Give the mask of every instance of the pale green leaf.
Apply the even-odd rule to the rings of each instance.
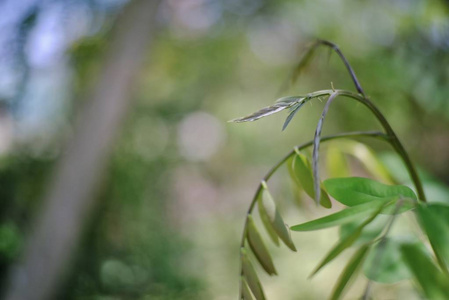
[[[265,296],[262,287],[255,270],[251,263],[246,250],[245,248],[241,248],[241,264],[242,262],[243,275],[249,287],[257,300],[264,300]]]
[[[253,300],[254,298],[251,292],[247,282],[245,278],[242,275],[241,280],[241,296],[240,298],[244,300]]]
[[[313,199],[315,198],[314,186],[314,182],[311,168],[310,163],[306,156],[297,151],[297,152],[293,159],[293,165],[292,169],[294,174],[295,182],[302,187],[307,194]],[[327,193],[323,188],[321,188],[320,199],[320,204],[326,208],[330,208],[332,205]]]
[[[268,220],[272,227],[279,237],[291,250],[296,251],[296,247],[294,245],[292,240],[291,240],[289,231],[286,227],[284,222],[276,206],[274,201],[265,184],[264,185],[264,189],[261,197],[258,198],[258,204],[260,208],[258,209],[262,210],[262,215],[264,214],[267,216]]]
[[[277,274],[271,256],[266,247],[263,241],[261,236],[256,227],[253,219],[251,215],[248,216],[247,233],[247,238],[250,246],[253,252],[263,268],[270,275]]]

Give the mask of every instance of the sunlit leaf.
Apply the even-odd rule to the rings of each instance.
[[[364,273],[367,278],[374,281],[384,283],[394,283],[411,277],[411,273],[403,261],[400,249],[402,241],[392,238],[385,238],[376,244],[370,251],[364,265]]]
[[[308,231],[322,229],[331,227],[347,223],[370,215],[381,206],[384,205],[387,200],[380,200],[374,201],[352,207],[347,208],[336,213],[298,225],[292,226],[290,230],[297,231]]]
[[[296,251],[296,247],[294,245],[292,240],[291,240],[289,232],[285,225],[285,224],[278,210],[274,201],[265,184],[264,183],[264,188],[262,193],[262,197],[258,197],[258,204],[261,215],[265,215],[268,219],[269,223],[282,241],[288,246],[291,250]]]
[[[343,153],[339,147],[334,143],[330,143],[332,144],[328,146],[326,160],[327,166],[327,170],[329,177],[334,178],[345,177],[349,177],[351,173],[346,159]]]
[[[257,300],[261,300],[265,299],[265,296],[262,287],[255,270],[250,261],[247,252],[245,248],[241,248],[241,258],[243,273],[245,279],[248,284],[249,287]]]
[[[270,275],[277,274],[271,257],[263,241],[261,236],[258,231],[251,215],[248,215],[248,227],[247,236],[249,244],[255,255],[258,260],[266,272]]]
[[[449,278],[439,269],[435,265],[428,254],[425,251],[419,244],[402,244],[400,248],[403,258],[413,275],[416,281],[424,292],[428,299],[436,300],[441,299],[447,299],[447,295],[449,295]]]
[[[312,172],[309,161],[306,156],[297,151],[297,152],[293,159],[293,167],[292,167],[295,179],[296,177],[296,181],[313,200],[315,197],[313,178]],[[332,205],[327,193],[324,189],[321,189],[320,204],[326,208],[330,208]]]
[[[446,216],[444,214],[436,213],[438,209],[445,213],[448,211],[443,208],[445,205],[437,205],[431,209],[433,205],[419,204],[417,207],[416,214],[420,223],[422,227],[426,233],[428,238],[434,249],[438,255],[437,257],[442,260],[447,267],[449,267],[449,220],[441,218]]]
[[[330,298],[332,300],[336,300],[340,298],[344,290],[354,276],[357,274],[360,267],[366,256],[369,246],[365,245],[360,248],[352,257],[343,271],[340,276],[335,286]]]
[[[356,240],[358,239],[366,225],[373,221],[386,205],[387,204],[382,204],[378,209],[373,212],[367,220],[366,220],[350,234],[340,239],[337,243],[328,253],[325,257],[315,269],[310,276],[314,275],[321,269],[335,258],[345,250],[353,245]]]
[[[254,298],[251,292],[247,282],[245,278],[242,275],[241,280],[241,291],[243,300],[253,300]]]
[[[372,201],[379,200],[379,198],[384,198],[391,199],[396,197],[405,198],[417,199],[413,191],[408,187],[400,185],[387,185],[367,178],[355,177],[349,177],[345,178],[332,178],[324,181],[324,185],[331,196],[341,203],[347,206],[353,206]]]

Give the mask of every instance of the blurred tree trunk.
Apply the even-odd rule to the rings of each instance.
[[[31,230],[22,261],[12,269],[5,299],[12,300],[49,299],[54,295],[64,276],[76,249],[83,227],[94,205],[94,194],[107,164],[116,136],[130,103],[133,80],[140,67],[147,50],[148,43],[153,37],[156,10],[160,0],[137,0],[128,5],[117,20],[114,36],[109,46],[102,71],[99,76],[97,84],[78,118],[73,137],[68,143],[66,150],[57,167],[46,198],[43,203],[41,212],[38,216],[35,225]]]

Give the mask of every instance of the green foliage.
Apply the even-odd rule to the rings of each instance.
[[[318,47],[322,46],[329,47],[338,54],[347,68],[358,93],[342,90],[324,90],[310,93],[305,96],[293,96],[281,98],[273,105],[262,109],[248,116],[234,120],[236,122],[252,121],[288,109],[290,112],[284,124],[284,130],[303,104],[316,98],[327,97],[327,102],[317,126],[314,140],[295,147],[269,171],[260,184],[249,209],[241,244],[241,299],[252,299],[251,290],[256,299],[265,299],[261,284],[248,257],[245,247],[247,241],[253,253],[264,269],[270,275],[276,274],[273,262],[252,217],[253,209],[257,203],[260,217],[272,241],[278,246],[280,238],[292,251],[296,249],[275,202],[269,191],[266,183],[282,164],[287,163],[289,172],[297,189],[305,192],[309,197],[318,199],[317,203],[326,208],[330,208],[333,204],[331,198],[343,206],[341,210],[291,227],[292,231],[300,232],[321,230],[339,226],[339,236],[337,241],[313,271],[311,277],[336,259],[346,250],[355,246],[359,247],[351,257],[337,281],[329,299],[340,299],[362,269],[368,283],[362,298],[368,300],[371,283],[388,284],[413,279],[428,299],[446,299],[449,294],[449,204],[427,204],[421,180],[413,164],[392,128],[380,111],[366,96],[351,66],[336,45],[326,41],[316,41],[304,56],[292,75],[294,80],[306,65]],[[384,132],[353,132],[321,137],[321,130],[331,102],[340,97],[348,97],[366,106],[382,125]],[[375,152],[362,142],[342,140],[342,138],[368,137],[379,139],[390,144],[402,161],[415,189],[400,184]],[[416,224],[428,238],[435,259],[426,252],[427,241],[414,231],[399,235],[391,229],[397,222],[406,220],[402,216],[411,213],[415,214],[417,220]],[[321,182],[319,175],[319,143],[331,141],[327,152],[326,171],[331,177]],[[355,158],[369,175],[378,180],[362,177],[351,177],[352,170],[350,157]],[[312,163],[301,151],[313,145]]]

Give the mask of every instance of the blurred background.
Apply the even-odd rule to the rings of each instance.
[[[306,45],[316,38],[327,39],[337,44],[351,63],[366,93],[387,117],[413,159],[430,178],[427,188],[438,202],[449,198],[445,184],[449,184],[449,34],[449,1],[397,0],[391,1],[294,0],[163,0],[156,10],[152,40],[133,83],[130,108],[116,135],[107,166],[94,195],[92,216],[85,220],[83,235],[54,299],[235,299],[238,293],[239,243],[246,211],[254,191],[265,172],[295,145],[310,140],[324,104],[316,101],[300,110],[285,132],[280,133],[285,114],[274,115],[254,123],[232,124],[228,120],[248,114],[270,104],[279,96],[300,95],[331,87],[354,90],[352,84],[339,58],[322,48],[295,85],[280,94],[278,89],[287,80]],[[117,20],[129,2],[125,0],[2,0],[0,26],[0,295],[7,291],[9,271],[21,259],[30,232],[53,179],[55,167],[73,133],[75,121],[97,83],[104,56],[110,49],[110,39],[121,25]],[[326,252],[334,233],[326,232],[319,235],[293,235],[300,252],[292,253],[286,248],[272,249],[280,277],[260,275],[270,299],[321,299],[327,295],[344,263],[339,261],[313,280],[305,279],[315,264]],[[342,131],[379,129],[379,125],[362,106],[343,100],[335,102],[324,127],[324,135]],[[324,213],[309,201],[295,202],[290,183],[283,169],[269,184],[290,225]],[[409,285],[387,287],[389,295],[400,298],[410,294]],[[378,142],[371,147],[383,152],[392,150]]]

